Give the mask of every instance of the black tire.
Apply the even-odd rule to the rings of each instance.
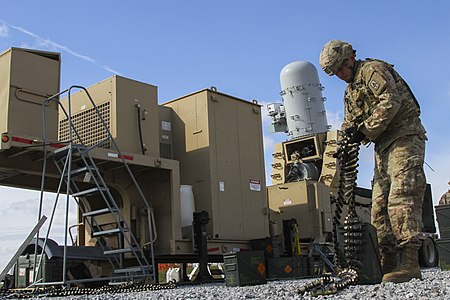
[[[438,260],[438,253],[436,245],[434,241],[429,237],[427,237],[423,242],[421,247],[419,250],[419,262],[420,266],[425,267],[433,267],[437,266]]]

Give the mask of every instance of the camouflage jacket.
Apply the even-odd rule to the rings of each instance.
[[[356,125],[366,136],[366,143],[370,141],[375,142],[375,148],[380,151],[384,149],[397,139],[404,136],[415,134],[421,135],[425,138],[425,130],[420,119],[420,108],[418,103],[407,84],[391,65],[383,61],[371,59],[357,60],[353,81],[347,85],[344,98],[345,114],[342,130]]]

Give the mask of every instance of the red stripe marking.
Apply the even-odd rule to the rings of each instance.
[[[214,247],[216,248],[209,248],[208,251],[209,252],[219,251],[219,247]]]
[[[12,141],[19,142],[19,143],[32,144],[33,142],[33,140],[26,139],[18,137],[12,137]]]
[[[50,144],[51,147],[57,148],[61,148],[67,146],[64,144]]]

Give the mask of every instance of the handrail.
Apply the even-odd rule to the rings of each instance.
[[[149,242],[142,246],[150,245],[152,269],[151,276],[155,279],[154,243],[157,238],[157,233],[155,220],[152,206],[145,196],[130,168],[112,135],[108,126],[98,108],[87,89],[82,86],[74,85],[73,86],[50,97],[43,103],[43,107],[54,100],[59,106],[67,119],[69,132],[69,145],[71,150],[74,142],[72,133],[75,135],[81,145],[84,145],[83,140],[72,122],[71,109],[71,100],[72,90],[77,89],[84,91],[102,124],[107,134],[107,140],[110,140],[118,154],[119,157],[132,180],[133,183],[148,212]],[[66,110],[58,97],[65,93],[68,93],[68,105]],[[99,182],[94,175],[94,180],[97,185],[100,184],[106,187],[107,186],[102,176],[98,176]],[[83,158],[84,152],[79,151],[86,164],[86,159],[93,161],[89,155]],[[67,195],[70,191],[70,174],[67,174],[67,178],[68,190]],[[108,188],[105,192],[110,199],[114,199]],[[132,233],[131,236],[132,241],[137,245],[139,244]],[[64,256],[66,253],[67,236],[65,237]],[[145,262],[146,259],[142,248],[139,249]],[[44,165],[43,178],[45,173],[45,158],[44,161]],[[45,121],[45,109],[43,108],[43,115]],[[65,276],[63,276],[63,282],[67,282]],[[116,220],[119,226],[121,220]],[[103,198],[106,199],[102,191],[101,193]],[[96,146],[92,146],[88,148],[90,150]],[[68,157],[69,163],[70,164],[71,157]],[[133,242],[129,241],[128,242],[131,246]],[[69,218],[66,216],[66,224]],[[45,146],[43,151],[47,151]],[[41,190],[43,190],[43,182],[42,184]],[[127,241],[128,237],[124,235]],[[45,133],[44,136],[44,145],[45,141]],[[45,123],[44,125],[44,133],[45,131]],[[63,267],[65,271],[65,263]]]
[[[148,211],[152,211],[152,207],[144,195],[140,187],[132,173],[130,168],[128,164],[124,158],[116,142],[112,136],[110,131],[108,127],[96,105],[87,89],[83,86],[73,85],[68,90],[69,97],[68,98],[70,102],[71,90],[77,88],[83,90],[89,99],[92,105],[101,121],[107,132],[109,139],[110,139],[119,155],[119,157],[124,165],[132,180],[137,190],[139,195],[144,202]],[[153,239],[153,231],[151,227],[151,222],[149,222],[149,226],[150,240],[151,242]],[[70,109],[70,103],[69,106]],[[152,252],[153,254],[153,249]]]

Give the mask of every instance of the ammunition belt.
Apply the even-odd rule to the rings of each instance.
[[[335,206],[335,213],[333,219],[333,225],[334,261],[338,271],[335,278],[327,274],[298,289],[298,293],[302,295],[308,293],[312,296],[327,295],[334,294],[348,286],[357,284],[359,279],[358,270],[361,267],[360,256],[364,249],[362,244],[363,240],[363,220],[356,214],[355,203],[355,192],[356,186],[359,149],[360,144],[349,144],[350,136],[344,134],[339,144],[339,148],[335,155],[340,161],[339,187],[337,197],[332,197],[331,201]],[[343,255],[338,241],[338,228],[340,224],[342,209],[344,204],[348,206],[348,214],[345,219],[344,224],[344,236]]]
[[[340,290],[347,288],[348,286],[357,284],[358,280],[358,274],[356,270],[352,268],[344,268],[337,274],[337,278],[326,275],[298,289],[298,293],[303,296],[307,292],[314,297],[321,295],[327,295],[336,294]]]
[[[131,283],[114,286],[104,286],[97,288],[66,287],[53,287],[37,288],[32,290],[28,289],[18,290],[4,290],[0,291],[0,299],[7,299],[9,298],[20,299],[38,297],[61,297],[79,295],[95,295],[108,294],[125,293],[149,291],[168,289],[173,289],[177,286],[174,280],[164,284],[135,284]]]

